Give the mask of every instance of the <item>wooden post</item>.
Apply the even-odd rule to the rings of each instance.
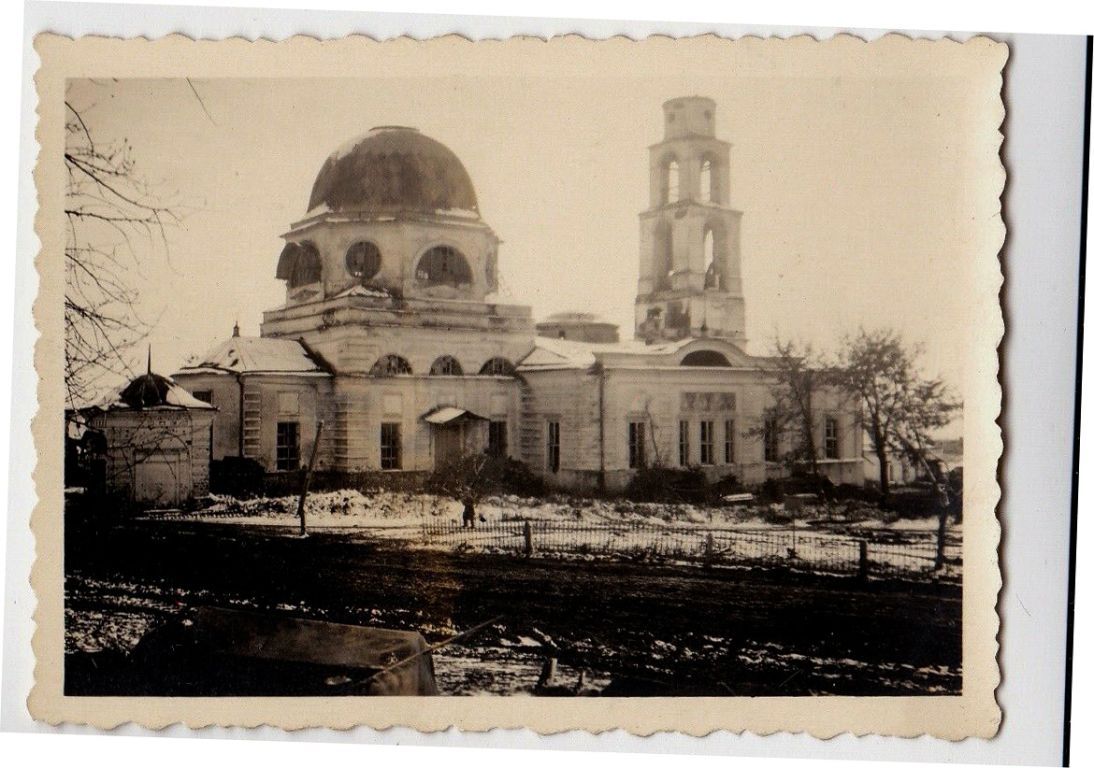
[[[939,571],[943,568],[945,561],[945,543],[946,521],[947,514],[945,509],[941,509],[939,516],[939,521],[937,533],[937,543],[934,570]]]
[[[714,560],[715,546],[714,538],[712,533],[708,532],[705,545],[704,567],[711,568]]]
[[[536,684],[536,689],[543,689],[554,685],[557,668],[557,659],[554,657],[549,657],[544,660],[538,680]]]
[[[523,532],[524,538],[524,555],[529,556],[533,553],[532,532],[530,522],[526,520],[524,523],[524,528]]]
[[[860,578],[865,579],[868,574],[869,563],[868,556],[868,546],[866,540],[859,540],[859,552],[858,575]]]
[[[315,461],[317,456],[317,451],[323,427],[323,421],[318,421],[316,433],[302,485],[298,506],[298,514],[300,525],[300,537],[306,536],[306,525],[305,502]]]

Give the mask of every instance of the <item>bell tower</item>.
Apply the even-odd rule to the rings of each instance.
[[[730,208],[730,144],[715,137],[715,101],[694,95],[664,102],[664,139],[650,148],[650,208],[640,214],[640,272],[635,307],[636,337],[651,341],[703,336],[723,338],[744,347],[744,305],[740,267],[740,212]]]

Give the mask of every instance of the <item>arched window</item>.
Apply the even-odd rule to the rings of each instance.
[[[396,355],[387,355],[378,359],[371,369],[369,375],[379,377],[387,377],[412,374],[412,370],[408,361],[403,357]]]
[[[313,243],[306,241],[302,243],[287,243],[280,256],[276,273],[276,278],[286,280],[289,288],[294,288],[320,281],[322,269],[320,255],[318,250]]]
[[[470,267],[465,257],[454,247],[444,245],[431,248],[420,258],[416,271],[416,277],[418,281],[430,285],[449,285],[453,286],[466,285],[472,283],[472,275]]]
[[[655,250],[654,263],[655,290],[666,290],[671,288],[671,274],[673,270],[673,254],[672,229],[671,224],[663,221],[658,227],[655,234]]]
[[[674,158],[668,163],[667,170],[667,186],[666,188],[667,194],[666,203],[674,203],[680,201],[680,185],[679,164]]]
[[[351,245],[346,254],[345,261],[347,271],[355,278],[366,280],[372,278],[379,272],[381,264],[381,252],[377,245],[368,241],[360,241]]]
[[[714,234],[712,230],[707,230],[704,239],[704,287],[709,288],[721,288],[721,276],[715,261],[715,249]]]
[[[707,159],[703,159],[701,164],[700,173],[700,200],[703,202],[713,202],[712,174],[713,168],[711,160]]]
[[[431,367],[430,372],[430,376],[462,376],[463,372],[460,363],[454,357],[447,355],[436,358]]]
[[[502,357],[494,357],[485,362],[479,372],[480,375],[501,376],[513,376],[515,373],[515,366],[508,360]]]
[[[727,358],[722,353],[712,350],[697,350],[686,355],[681,362],[681,366],[700,367],[729,367],[730,364]]]

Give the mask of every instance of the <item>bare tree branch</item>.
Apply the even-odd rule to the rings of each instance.
[[[134,374],[128,361],[134,346],[147,337],[152,325],[141,317],[138,307],[141,267],[151,259],[169,253],[167,228],[179,222],[179,213],[139,175],[128,141],[98,143],[84,114],[71,102],[67,100],[66,147],[63,155],[67,176],[65,213],[68,226],[65,251],[66,277],[65,304],[65,383],[70,407],[82,406],[100,396],[102,386],[112,380]]]

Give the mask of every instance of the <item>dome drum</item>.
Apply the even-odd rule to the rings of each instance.
[[[481,301],[497,288],[497,237],[479,216],[476,196],[468,173],[451,149],[409,127],[380,127],[344,145],[326,160],[313,185],[308,217],[285,236],[288,241],[278,262],[277,277],[287,282],[289,304],[309,302],[319,298],[333,298],[357,286],[384,291],[393,296]]]

